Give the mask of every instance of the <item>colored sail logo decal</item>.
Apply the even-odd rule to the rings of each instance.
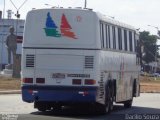
[[[55,23],[52,19],[49,12],[48,11],[46,22],[46,28],[44,28],[45,30],[46,35],[49,36],[57,37],[61,37],[61,35],[58,31],[57,28],[58,28]]]
[[[72,28],[68,22],[65,15],[63,13],[61,20],[61,34],[64,36],[69,37],[75,39],[77,39],[74,33],[75,32],[70,31]]]
[[[65,15],[63,13],[61,20],[61,24],[60,29],[61,33],[59,33],[58,28],[51,16],[49,11],[47,14],[46,25],[46,27],[44,28],[46,35],[46,36],[55,37],[61,37],[63,36],[68,37],[73,39],[77,39],[77,38],[74,32],[71,31],[72,28],[67,19]]]

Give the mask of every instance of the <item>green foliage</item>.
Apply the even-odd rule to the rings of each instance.
[[[144,49],[143,54],[144,54],[142,58],[144,62],[145,61],[147,63],[155,61],[155,56],[158,55],[158,48],[156,44],[157,40],[157,36],[155,35],[149,35],[151,34],[147,31],[142,31],[144,32],[140,32],[140,39],[141,43],[144,47]]]

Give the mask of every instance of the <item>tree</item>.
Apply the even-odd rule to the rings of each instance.
[[[151,34],[147,31],[142,31],[144,32],[140,32],[140,40],[143,46],[144,46],[143,57],[142,56],[143,61],[145,61],[147,63],[155,61],[156,57],[158,54],[158,48],[156,44],[157,40],[157,36],[155,35],[149,35]]]
[[[158,30],[158,34],[160,37],[160,30]]]

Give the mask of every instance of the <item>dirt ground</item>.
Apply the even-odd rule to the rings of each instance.
[[[140,90],[142,92],[148,92],[152,93],[153,92],[159,92],[160,94],[160,78],[156,78],[156,79],[153,77],[141,76],[140,79],[140,87],[141,85]],[[1,92],[3,90],[19,90],[21,87],[21,80],[16,78],[4,77],[0,76],[0,88]]]
[[[160,93],[160,78],[150,77],[144,76],[142,77],[141,75],[140,80],[140,91],[143,92],[148,92],[153,93],[151,92],[155,93],[154,92]]]

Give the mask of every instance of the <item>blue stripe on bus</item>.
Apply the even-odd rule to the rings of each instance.
[[[29,102],[40,101],[57,102],[94,102],[96,101],[97,87],[83,87],[61,86],[22,86],[22,97],[23,101]],[[83,95],[82,92],[87,92],[87,94],[85,95]],[[34,91],[34,93],[31,92]],[[80,91],[81,93],[79,93]]]

